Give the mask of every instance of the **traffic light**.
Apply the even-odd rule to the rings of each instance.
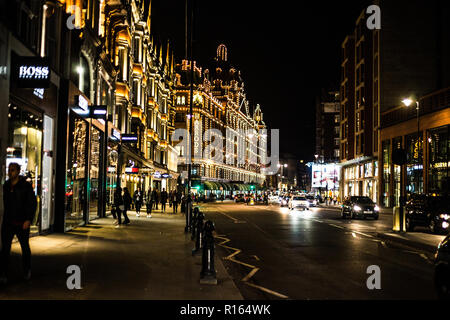
[[[250,186],[251,191],[254,191],[255,190],[255,186],[253,185]]]

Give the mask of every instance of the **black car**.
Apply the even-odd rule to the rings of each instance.
[[[413,231],[416,226],[424,226],[429,228],[431,232],[437,234],[448,233],[450,222],[450,197],[446,196],[418,195],[413,195],[407,203],[405,207],[405,211],[406,227],[407,231]]]
[[[348,199],[344,201],[341,211],[341,215],[343,219],[350,217],[351,219],[360,218],[364,218],[371,217],[378,221],[379,217],[379,207],[368,197],[357,196],[353,196]]]
[[[439,298],[444,299],[450,299],[450,234],[439,244],[438,250],[436,254],[435,265],[435,273],[434,275],[435,285]]]
[[[243,202],[241,203],[245,203],[245,199],[244,194],[238,194],[236,195],[235,195],[234,199],[236,203]]]

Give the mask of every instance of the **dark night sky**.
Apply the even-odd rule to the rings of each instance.
[[[270,1],[238,0],[215,1],[198,1],[198,11],[196,15],[196,31],[194,49],[194,58],[203,68],[215,56],[217,47],[221,42],[227,46],[229,61],[240,70],[245,84],[248,98],[252,106],[261,105],[264,113],[264,119],[269,128],[281,129],[281,152],[293,153],[299,159],[313,160],[314,156],[314,133],[315,99],[322,88],[339,88],[340,70],[340,46],[346,35],[353,31],[356,19],[365,7],[365,0],[339,1]],[[184,18],[185,2],[181,0],[152,0],[152,33],[161,40],[170,39],[178,62],[185,56],[185,22]]]

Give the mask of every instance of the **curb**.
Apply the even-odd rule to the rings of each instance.
[[[437,250],[437,246],[432,245],[417,241],[398,237],[383,233],[376,232],[376,236],[379,238],[389,241],[398,243],[412,248],[417,249],[428,252],[428,253],[435,254]]]

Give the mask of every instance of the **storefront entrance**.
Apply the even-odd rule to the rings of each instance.
[[[87,190],[87,159],[89,132],[89,123],[71,111],[69,121],[69,137],[66,179],[65,206],[65,231],[69,230],[76,226],[83,225],[85,220],[87,208],[86,198]]]
[[[9,104],[8,125],[8,142],[7,149],[6,170],[10,163],[17,163],[21,166],[21,170],[20,174],[25,177],[32,184],[38,203],[36,214],[31,226],[31,233],[35,234],[39,233],[39,229],[41,213],[41,196],[42,152],[43,130],[43,115],[33,111],[31,109],[13,102]]]

